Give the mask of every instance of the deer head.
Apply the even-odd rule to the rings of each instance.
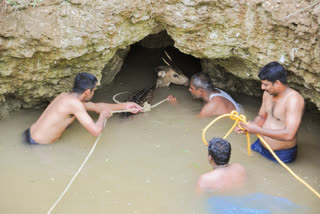
[[[188,86],[189,82],[189,80],[173,62],[170,56],[165,51],[166,57],[167,57],[169,62],[167,62],[163,57],[162,60],[168,65],[166,66],[159,66],[155,68],[156,73],[157,71],[158,77],[156,87],[164,87],[168,86],[172,83],[180,85],[183,85]]]

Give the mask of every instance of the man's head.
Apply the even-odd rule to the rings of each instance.
[[[209,143],[208,148],[209,162],[211,157],[212,161],[213,160],[216,165],[223,165],[228,164],[229,160],[230,160],[231,150],[231,146],[229,142],[221,138],[215,138],[212,138]]]
[[[95,88],[97,83],[97,78],[93,75],[89,73],[83,72],[79,73],[78,73],[75,79],[73,88],[72,92],[78,93],[79,94],[88,93],[87,97],[86,95],[86,100],[90,100],[92,97],[94,93]]]
[[[288,84],[287,83],[287,72],[282,65],[277,62],[271,62],[264,66],[260,71],[258,75],[262,83],[261,88],[267,92],[271,95],[275,95],[278,93],[277,90],[279,86]]]
[[[202,72],[195,74],[191,77],[189,90],[192,95],[196,98],[200,98],[201,96],[201,92],[204,90],[208,91],[212,91],[214,88],[211,80],[209,76],[206,74]]]

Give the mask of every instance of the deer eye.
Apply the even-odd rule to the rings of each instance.
[[[173,74],[173,77],[178,77],[178,75],[177,74]]]

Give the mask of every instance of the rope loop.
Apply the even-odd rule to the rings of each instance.
[[[239,116],[238,112],[234,110],[230,113],[230,117],[229,115],[230,119],[235,120],[237,120]]]
[[[240,121],[244,123],[247,123],[246,118],[246,116],[244,115],[240,115]],[[241,126],[238,122],[237,126],[242,130],[246,130],[242,127]]]

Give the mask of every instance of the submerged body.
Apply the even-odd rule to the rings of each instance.
[[[133,102],[137,104],[142,107],[146,103],[150,104],[152,100],[154,91],[156,88],[163,87],[168,87],[172,83],[178,85],[182,85],[187,86],[189,82],[189,79],[183,73],[175,64],[172,60],[170,56],[165,52],[168,62],[163,58],[162,57],[163,61],[168,65],[166,66],[158,66],[153,70],[157,73],[158,77],[156,81],[155,86],[147,88],[143,88],[131,94],[128,99],[127,102]],[[129,112],[125,112],[127,113],[121,113],[120,116],[122,119],[127,118],[132,116],[133,114]],[[116,94],[113,98],[114,102],[119,103],[121,103],[119,101],[115,100],[115,97],[120,94]],[[170,103],[175,104],[174,100]]]
[[[149,88],[144,88],[137,91],[130,95],[127,101],[128,102],[133,102],[139,105],[139,106],[143,106],[145,102],[150,104],[152,100],[155,87],[151,87]],[[134,113],[126,112],[125,113],[121,113],[120,116],[123,119],[128,118],[134,115],[132,114]]]
[[[214,87],[210,78],[207,74],[202,72],[192,75],[189,85],[189,91],[194,98],[203,100],[205,103],[200,112],[196,116],[200,118],[204,118],[214,116],[230,113],[235,109],[238,113],[240,110],[240,105],[228,94],[222,90]],[[176,102],[176,98],[171,95],[168,98],[169,102],[173,103]]]
[[[240,163],[236,163],[228,164],[231,156],[231,144],[224,139],[215,137],[210,140],[208,147],[208,160],[209,164],[213,166],[213,170],[204,174],[199,177],[197,184],[197,192],[201,193],[206,192],[225,192],[233,190],[237,190],[244,186],[246,182],[247,178],[247,174],[245,169]]]

